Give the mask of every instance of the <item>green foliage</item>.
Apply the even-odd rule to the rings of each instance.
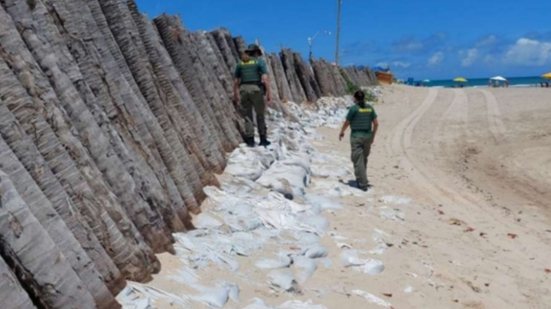
[[[370,90],[368,89],[364,89],[365,95],[365,97],[366,101],[371,102],[377,102],[378,100],[377,96]]]
[[[360,87],[352,82],[348,77],[345,71],[344,71],[341,67],[340,72],[345,81],[346,85],[346,89],[347,93],[352,95],[358,90],[360,90]]]
[[[356,91],[360,90],[360,87],[359,87],[355,84],[350,81],[348,81],[347,79],[346,84],[347,93],[353,95]]]

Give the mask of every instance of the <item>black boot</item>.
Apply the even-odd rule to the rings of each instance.
[[[272,144],[271,143],[271,142],[267,140],[266,136],[262,136],[261,134],[260,138],[260,142],[259,145],[262,146],[266,147]]]
[[[247,146],[250,147],[255,147],[255,144],[254,137],[245,137],[244,140]]]

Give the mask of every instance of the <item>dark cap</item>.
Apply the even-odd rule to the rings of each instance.
[[[261,56],[262,54],[262,52],[260,48],[257,44],[249,44],[245,52],[246,53],[250,55],[254,55]]]

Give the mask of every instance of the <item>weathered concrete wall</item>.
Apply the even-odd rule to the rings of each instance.
[[[197,211],[205,196],[202,189],[205,185],[217,185],[214,175],[223,171],[227,154],[241,142],[242,121],[232,102],[233,71],[246,44],[241,37],[234,37],[225,29],[194,33],[187,31],[177,17],[162,15],[151,21],[141,14],[133,0],[82,0],[36,1],[4,0],[0,3],[0,277],[0,308],[113,308],[119,306],[113,297],[125,286],[125,280],[146,281],[161,267],[154,253],[172,250],[172,233],[192,228],[189,213]],[[280,54],[265,55],[275,107],[284,113],[286,101],[314,101],[322,95],[345,95],[346,83],[338,68],[324,61],[305,63],[298,53],[284,49]],[[346,78],[359,85],[373,84],[374,76],[366,69],[346,68]]]

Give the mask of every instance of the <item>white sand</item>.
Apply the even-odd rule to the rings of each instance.
[[[217,243],[231,236],[233,254],[220,253],[215,261],[196,263],[189,252],[179,248],[179,257],[161,253],[162,272],[146,285],[129,284],[136,289],[146,287],[147,291],[125,290],[118,297],[130,308],[208,308],[207,302],[228,308],[362,308],[549,308],[551,301],[551,91],[547,89],[429,89],[392,86],[383,88],[384,97],[376,107],[381,125],[369,162],[368,175],[374,186],[367,194],[347,187],[337,181],[352,179],[348,142],[337,140],[338,128],[317,128],[318,135],[309,137],[313,147],[307,168],[311,174],[304,198],[296,197],[297,204],[286,205],[276,198],[260,203],[265,225],[268,219],[272,228],[258,228],[254,238],[248,239],[247,233],[234,233],[219,212],[220,205],[232,200],[228,197],[206,202],[196,222],[216,236],[197,242],[195,247]],[[299,160],[293,167],[301,166],[301,152],[310,151],[303,140],[293,149],[280,149],[282,161]],[[307,246],[305,238],[298,242],[295,227],[315,230],[322,238]],[[265,197],[268,192],[251,182],[244,182],[233,189],[251,187],[249,203]],[[290,288],[291,292],[270,285],[271,281]],[[315,208],[321,205],[327,208],[318,216]],[[226,184],[232,178],[224,174],[220,180]],[[245,202],[236,198],[235,211]],[[235,192],[231,196],[242,196],[243,192]],[[290,227],[285,222],[296,219]],[[289,173],[301,170],[290,168]]]

